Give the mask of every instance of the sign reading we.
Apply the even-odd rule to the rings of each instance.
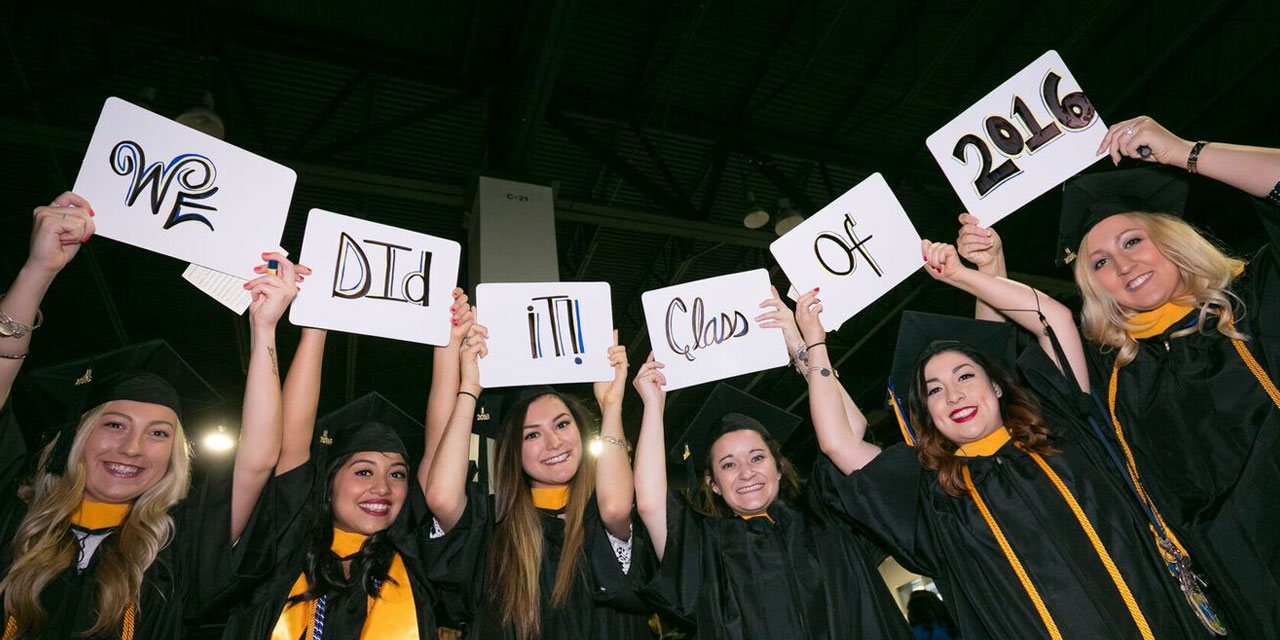
[[[615,376],[606,352],[613,343],[613,322],[610,286],[605,282],[546,282],[542,283],[483,283],[476,288],[477,321],[488,329],[488,355],[480,360],[481,386],[488,388],[541,384],[576,383],[612,380]]]
[[[927,146],[969,213],[978,217],[984,226],[989,226],[1103,157],[1094,154],[1107,128],[1057,52],[1050,50],[928,138]]]
[[[295,172],[286,167],[114,97],[106,100],[73,189],[93,204],[97,234],[238,277],[253,278],[252,268],[261,263],[261,252],[272,250],[280,241],[296,179]]]
[[[664,364],[663,372],[667,381],[666,390],[672,390],[783,365],[790,361],[781,329],[762,329],[752,320],[763,312],[758,304],[772,297],[768,272],[763,269],[715,277],[649,291],[642,294],[644,312],[655,359]]]
[[[313,208],[308,215],[300,261],[312,269],[314,274],[306,287],[301,289],[291,308],[290,320],[293,324],[435,345],[447,345],[451,327],[452,290],[457,282],[461,247],[457,242]]]
[[[921,268],[920,248],[921,238],[883,177],[877,173],[870,176],[770,245],[771,252],[797,291],[806,292],[819,287],[824,309],[821,319],[827,332],[833,330]]]

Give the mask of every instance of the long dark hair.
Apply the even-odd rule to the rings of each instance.
[[[355,585],[361,585],[369,596],[378,596],[376,585],[391,580],[389,570],[396,550],[388,537],[388,530],[378,531],[368,537],[357,554],[352,558],[348,573],[343,570],[343,559],[332,551],[334,520],[332,493],[334,480],[338,472],[356,453],[350,453],[334,459],[327,464],[322,498],[319,508],[313,510],[309,526],[314,541],[307,553],[304,571],[308,586],[306,591],[288,599],[287,604],[293,604],[331,595]]]
[[[927,469],[937,471],[939,485],[949,494],[957,497],[967,493],[962,477],[963,461],[955,456],[957,445],[948,439],[933,422],[927,406],[927,388],[924,371],[926,364],[934,357],[945,352],[957,352],[971,359],[1003,392],[1000,398],[1001,415],[1004,425],[1024,449],[1044,455],[1053,455],[1058,451],[1049,444],[1051,432],[1044,422],[1039,401],[1000,366],[980,351],[965,343],[954,341],[946,341],[933,344],[920,355],[913,371],[908,398],[909,418],[916,431],[915,447],[922,466]]]

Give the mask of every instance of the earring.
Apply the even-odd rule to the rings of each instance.
[[[994,386],[994,391],[995,395],[998,399],[1002,397],[1002,389],[998,386]]]

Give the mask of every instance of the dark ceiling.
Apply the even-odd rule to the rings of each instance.
[[[274,2],[97,3],[77,11],[62,3],[11,2],[0,8],[0,134],[3,139],[0,280],[12,279],[25,254],[31,208],[70,187],[104,98],[115,94],[172,117],[211,95],[230,142],[294,167],[300,176],[283,244],[297,255],[306,211],[317,206],[463,241],[472,183],[482,173],[551,184],[557,191],[559,262],[563,278],[612,282],[616,321],[637,365],[647,353],[639,293],[665,285],[756,267],[769,267],[780,290],[787,284],[765,249],[774,235],[741,227],[748,189],[771,211],[781,196],[810,214],[874,171],[883,172],[923,235],[953,240],[960,204],[924,147],[924,138],[1047,49],[1057,49],[1108,121],[1148,113],[1183,137],[1280,146],[1279,4],[1271,1],[1082,2],[775,0],[668,1]],[[46,324],[33,344],[30,368],[157,336],[167,339],[231,401],[196,423],[235,422],[247,351],[246,323],[183,282],[177,261],[97,238],[63,275],[45,301]],[[916,275],[849,323],[829,341],[844,382],[886,440],[896,434],[884,415],[881,391],[901,309],[970,314],[972,301]],[[322,411],[375,388],[416,416],[425,408],[430,349],[376,338],[334,334],[328,343]],[[1057,195],[1051,192],[1000,225],[1011,268],[1050,293],[1072,298],[1075,287],[1051,264]],[[1212,185],[1198,181],[1190,215],[1241,253],[1256,247],[1257,224]],[[802,378],[781,369],[730,381],[778,405],[807,414]],[[706,396],[709,386],[672,394],[669,432]],[[786,449],[802,459],[813,455],[812,437],[801,430]],[[289,354],[297,332],[287,327],[281,340]]]

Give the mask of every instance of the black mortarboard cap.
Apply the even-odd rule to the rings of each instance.
[[[1106,218],[1116,214],[1131,212],[1167,213],[1181,215],[1186,203],[1189,186],[1182,173],[1176,170],[1143,168],[1137,169],[1110,171],[1081,175],[1068,180],[1064,185],[1056,260],[1059,265],[1067,264],[1074,260],[1083,238],[1094,225]]]
[[[407,463],[415,466],[422,456],[424,437],[424,425],[399,408],[377,392],[370,392],[320,418],[316,423],[313,450],[322,467],[329,460],[351,453],[366,451],[394,452],[403,455]]]
[[[1011,323],[986,321],[969,318],[910,311],[905,311],[901,318],[888,387],[888,402],[897,419],[905,441],[914,445],[915,434],[909,423],[906,404],[913,373],[924,353],[931,352],[947,343],[961,342],[975,348],[989,357],[1003,368],[1011,369],[1016,356],[1016,327]]]
[[[751,429],[780,444],[784,443],[802,421],[800,417],[724,383],[718,383],[690,421],[684,432],[669,453],[671,461],[689,460],[696,471],[704,470],[707,455],[713,443],[725,433],[743,429]]]

